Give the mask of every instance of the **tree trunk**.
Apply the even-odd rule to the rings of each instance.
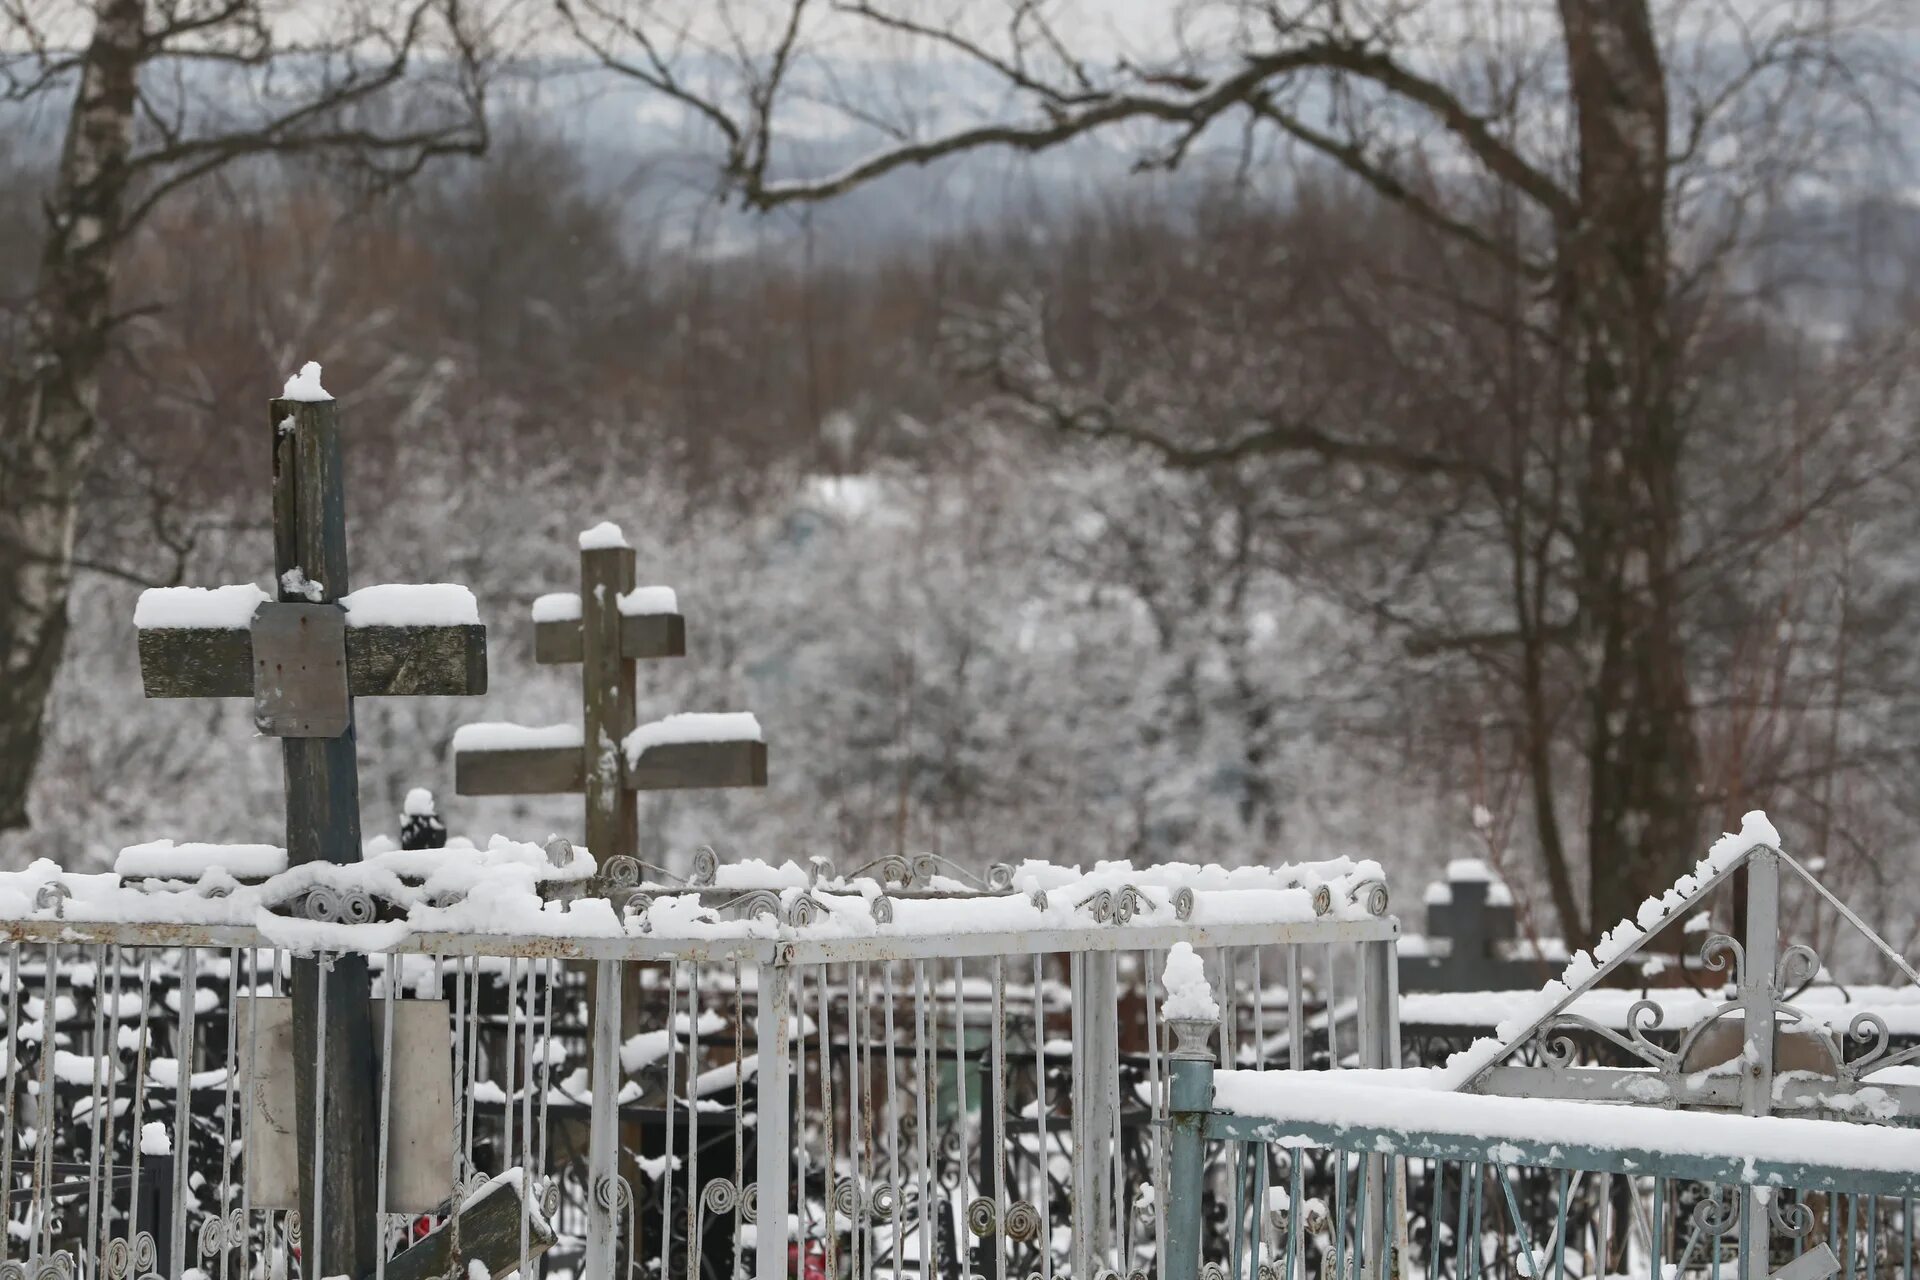
[[[1666,233],[1667,103],[1660,56],[1644,0],[1560,0],[1578,132],[1580,218],[1564,231],[1561,278],[1575,363],[1575,397],[1589,437],[1580,518],[1579,616],[1589,704],[1589,933],[1597,936],[1668,885],[1697,855],[1697,749],[1674,580],[1681,512]]]
[[[47,236],[30,310],[28,336],[18,364],[0,379],[0,660],[0,830],[26,826],[29,786],[42,748],[47,701],[64,646],[79,493],[95,439],[95,404],[110,324],[114,257],[122,237],[138,73],[143,56],[144,0],[102,0],[84,62],[48,210]]]

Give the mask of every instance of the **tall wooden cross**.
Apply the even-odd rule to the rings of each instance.
[[[277,601],[252,586],[148,591],[136,612],[143,683],[148,697],[253,697],[259,732],[283,739],[288,862],[354,863],[362,858],[353,699],[379,695],[472,695],[486,692],[486,640],[470,592],[456,586],[376,587],[350,594],[340,430],[336,404],[320,387],[318,366],[309,365],[287,388],[289,397],[271,401],[273,516]],[[297,958],[293,967],[296,1105],[305,1247],[328,1275],[368,1276],[375,1270],[377,1249],[377,1076],[366,956],[346,952],[332,958],[322,1007],[318,960]],[[321,1186],[314,1186],[315,1102],[323,1102],[327,1119]],[[325,1023],[324,1079],[315,1098],[317,1030]]]
[[[672,591],[659,587],[635,588],[636,558],[617,527],[609,522],[580,535],[581,593],[544,596],[534,604],[535,659],[544,664],[582,664],[582,725],[535,729],[503,724],[465,725],[454,737],[457,793],[465,796],[583,793],[585,797],[585,842],[603,868],[612,857],[638,857],[637,792],[643,791],[766,786],[768,749],[751,715],[674,716],[646,725],[635,725],[636,660],[685,656],[685,624]]]

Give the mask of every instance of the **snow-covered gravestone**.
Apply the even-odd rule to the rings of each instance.
[[[288,863],[356,863],[362,851],[352,699],[383,695],[470,695],[486,689],[486,645],[473,597],[467,588],[443,584],[378,586],[350,592],[340,430],[336,404],[320,385],[318,365],[308,364],[270,404],[276,599],[251,584],[207,590],[176,588],[144,592],[135,613],[143,681],[148,697],[253,697],[259,732],[283,739]],[[378,1243],[376,1204],[376,1066],[365,955],[333,955],[324,987],[315,958],[295,961],[293,990],[294,1055],[302,1208],[318,1207],[323,1224],[319,1248],[327,1273],[371,1274]],[[325,1177],[314,1186],[316,1032],[324,1022]]]
[[[613,857],[637,857],[637,791],[761,787],[767,782],[767,749],[759,723],[751,713],[683,714],[639,726],[635,722],[635,661],[685,655],[685,628],[674,591],[666,587],[635,587],[635,555],[617,526],[605,522],[580,534],[581,592],[541,596],[533,605],[537,662],[582,665],[583,721],[539,728],[497,723],[463,725],[454,738],[457,793],[470,796],[583,793],[586,800],[585,840],[604,868]]]

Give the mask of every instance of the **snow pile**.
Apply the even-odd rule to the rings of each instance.
[[[197,628],[248,629],[257,606],[274,598],[256,584],[246,583],[210,588],[184,587],[151,588],[143,591],[137,601],[134,617],[135,628],[146,630]]]
[[[545,593],[534,600],[531,607],[531,620],[536,623],[578,621],[582,618],[581,597],[576,593]]]
[[[282,592],[287,595],[300,597],[311,603],[319,603],[325,596],[324,584],[308,578],[302,569],[297,566],[281,574],[279,580]]]
[[[678,613],[677,595],[673,588],[665,586],[642,586],[616,596],[616,607],[623,616],[669,615]]]
[[[263,879],[286,871],[289,857],[283,848],[261,844],[240,844],[176,843],[170,839],[161,839],[123,848],[115,859],[114,872],[124,878],[152,878],[196,881],[206,871],[218,869],[233,877]]]
[[[479,621],[477,603],[470,589],[462,585],[443,583],[383,584],[361,588],[343,597],[340,602],[347,610],[347,625],[352,626],[432,626],[477,625]]]
[[[578,535],[578,543],[581,550],[596,550],[618,548],[624,548],[629,546],[619,525],[609,521],[603,521]]]
[[[1161,1016],[1166,1019],[1193,1019],[1218,1020],[1220,1010],[1206,977],[1203,961],[1187,942],[1177,942],[1169,949],[1161,981],[1165,994],[1161,1007]]]
[[[1681,877],[1664,895],[1644,901],[1633,920],[1621,920],[1590,952],[1576,953],[1558,978],[1523,1000],[1510,1016],[1497,1023],[1493,1037],[1479,1039],[1466,1049],[1453,1055],[1440,1071],[1446,1088],[1462,1089],[1572,1003],[1579,989],[1601,978],[1650,935],[1659,931],[1689,909],[1752,849],[1780,846],[1779,835],[1762,810],[1745,814],[1740,832],[1724,834],[1688,874]]]
[[[322,402],[334,399],[321,384],[321,366],[318,362],[308,361],[302,365],[298,373],[286,379],[281,399],[302,402]]]
[[[763,732],[756,716],[749,712],[729,713],[680,713],[640,726],[627,735],[622,745],[629,763],[635,763],[651,747],[672,744],[764,741]]]
[[[403,802],[402,813],[403,817],[432,816],[436,811],[432,792],[426,788],[415,787],[408,792]]]
[[[452,742],[453,751],[497,751],[548,748],[581,748],[584,744],[584,732],[580,725],[559,724],[540,727],[526,726],[505,722],[479,722],[460,726],[455,732]]]

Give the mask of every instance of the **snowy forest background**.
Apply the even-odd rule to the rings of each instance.
[[[643,89],[578,64],[540,64],[502,78],[484,156],[434,163],[403,184],[368,191],[322,156],[267,156],[186,188],[142,225],[121,270],[118,342],[100,412],[112,424],[87,485],[70,635],[26,830],[0,835],[6,866],[39,856],[103,867],[121,845],[148,838],[278,841],[280,752],[252,734],[247,705],[143,701],[130,617],[142,586],[266,579],[267,399],[302,360],[320,360],[350,429],[349,512],[355,583],[445,580],[471,585],[490,629],[491,694],[359,705],[365,828],[392,831],[408,788],[431,787],[456,833],[575,831],[579,800],[478,801],[454,798],[448,742],[463,721],[577,719],[577,672],[534,666],[527,606],[537,594],[576,587],[575,532],[612,518],[639,550],[642,580],[675,586],[690,629],[688,657],[643,668],[642,711],[753,709],[772,744],[768,791],[642,798],[647,856],[675,864],[706,843],[726,857],[866,859],[928,848],[965,862],[1118,857],[1256,862],[1358,853],[1387,863],[1403,901],[1448,857],[1489,857],[1554,929],[1529,842],[1535,755],[1577,752],[1575,714],[1541,740],[1518,716],[1512,662],[1474,621],[1507,572],[1496,531],[1457,520],[1442,494],[1340,464],[1271,457],[1188,469],[1116,438],[1083,439],[1054,421],[1060,389],[1091,383],[1145,424],[1206,420],[1252,380],[1287,379],[1305,403],[1462,429],[1529,413],[1539,371],[1506,335],[1523,324],[1528,300],[1331,167],[1225,135],[1144,176],[1124,139],[1088,141],[1030,163],[987,152],[892,177],[840,203],[749,214],[721,197],[701,133]],[[1715,283],[1689,301],[1686,630],[1710,826],[1764,803],[1798,853],[1826,861],[1828,883],[1911,938],[1920,794],[1920,513],[1915,322],[1920,319],[1920,209],[1909,114],[1894,104],[1869,138],[1782,129],[1757,141],[1766,183],[1729,237],[1711,217],[1676,236],[1676,255]],[[36,98],[0,118],[0,344],[21,339],[63,108]],[[825,157],[854,145],[828,132],[809,141]]]

